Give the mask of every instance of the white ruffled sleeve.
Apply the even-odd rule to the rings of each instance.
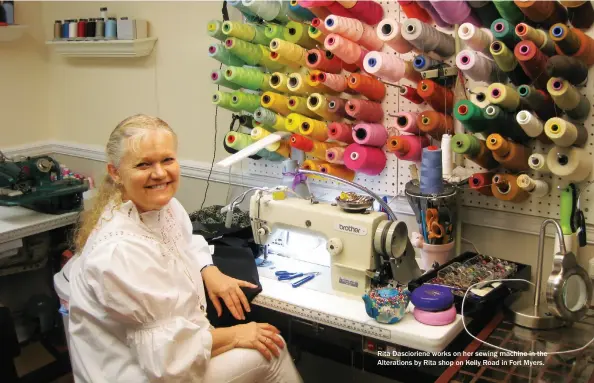
[[[199,265],[199,270],[206,266],[213,264],[212,257],[209,246],[203,236],[192,234],[193,230],[191,221],[186,211],[177,199],[174,198],[170,201],[175,215],[181,221],[184,237],[188,245],[188,255],[193,259],[197,261]]]
[[[177,305],[183,291],[176,287],[175,274],[175,259],[161,253],[153,243],[126,239],[103,246],[88,257],[86,264],[87,272],[87,282],[109,318],[124,325],[129,346],[151,382],[201,382],[211,356],[212,338],[207,320],[190,320]]]

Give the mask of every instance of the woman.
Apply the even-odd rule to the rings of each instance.
[[[237,319],[244,318],[243,309],[249,311],[249,305],[240,287],[256,287],[248,283],[225,276],[212,263],[208,245],[202,237],[192,235],[191,223],[186,212],[174,196],[180,181],[179,164],[176,159],[177,137],[170,127],[160,119],[138,114],[121,122],[112,133],[107,144],[108,175],[98,193],[94,206],[86,214],[77,233],[76,243],[80,256],[70,275],[71,292],[69,334],[74,376],[77,382],[209,382],[302,382],[298,374],[278,330],[270,324],[252,323],[217,329],[208,323],[203,282],[220,315],[220,298]]]

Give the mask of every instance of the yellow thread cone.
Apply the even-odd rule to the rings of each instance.
[[[327,126],[325,122],[320,121],[312,119],[305,117],[302,122],[299,128],[299,133],[314,140],[321,141],[326,141],[328,138],[327,130]]]
[[[330,121],[341,121],[342,118],[339,114],[330,112],[328,109],[328,101],[325,96],[319,93],[313,93],[308,97],[307,101],[307,105],[310,110],[320,116],[322,119]]]
[[[355,173],[353,170],[349,169],[345,166],[336,164],[329,163],[325,163],[320,166],[320,172],[329,174],[335,176],[339,177],[346,180],[351,181],[355,178]]]
[[[310,110],[307,106],[307,99],[302,97],[294,96],[289,97],[288,107],[290,111],[301,115],[313,118],[319,118],[319,116]]]
[[[288,107],[288,97],[277,93],[271,92],[265,92],[261,97],[261,105],[265,108],[269,109],[281,115],[286,116],[291,113],[290,109]]]

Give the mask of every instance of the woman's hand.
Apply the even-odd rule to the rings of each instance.
[[[202,272],[202,276],[210,298],[216,310],[219,317],[222,315],[222,307],[219,298],[223,300],[234,317],[238,320],[245,320],[244,310],[250,312],[251,310],[247,299],[240,287],[256,288],[259,287],[248,282],[232,278],[224,274],[215,266],[206,267]]]
[[[278,357],[280,356],[280,352],[279,348],[284,348],[284,341],[277,335],[281,333],[277,328],[267,323],[263,323],[249,322],[251,323],[233,326],[235,333],[234,348],[240,348],[257,349],[269,362],[272,358],[272,355]]]

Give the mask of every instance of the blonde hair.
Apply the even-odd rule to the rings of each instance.
[[[137,151],[141,140],[145,137],[148,132],[158,130],[165,130],[173,135],[177,144],[177,137],[175,133],[166,122],[156,117],[139,114],[127,118],[118,124],[109,137],[106,147],[106,155],[108,164],[112,164],[117,168],[120,164],[122,159],[128,150]],[[122,191],[120,186],[115,183],[111,176],[107,173],[98,189],[97,193],[92,202],[92,207],[82,213],[82,218],[79,222],[74,240],[75,251],[81,253],[89,237],[97,225],[105,209],[110,202],[114,202],[114,208],[119,206],[122,202]]]

